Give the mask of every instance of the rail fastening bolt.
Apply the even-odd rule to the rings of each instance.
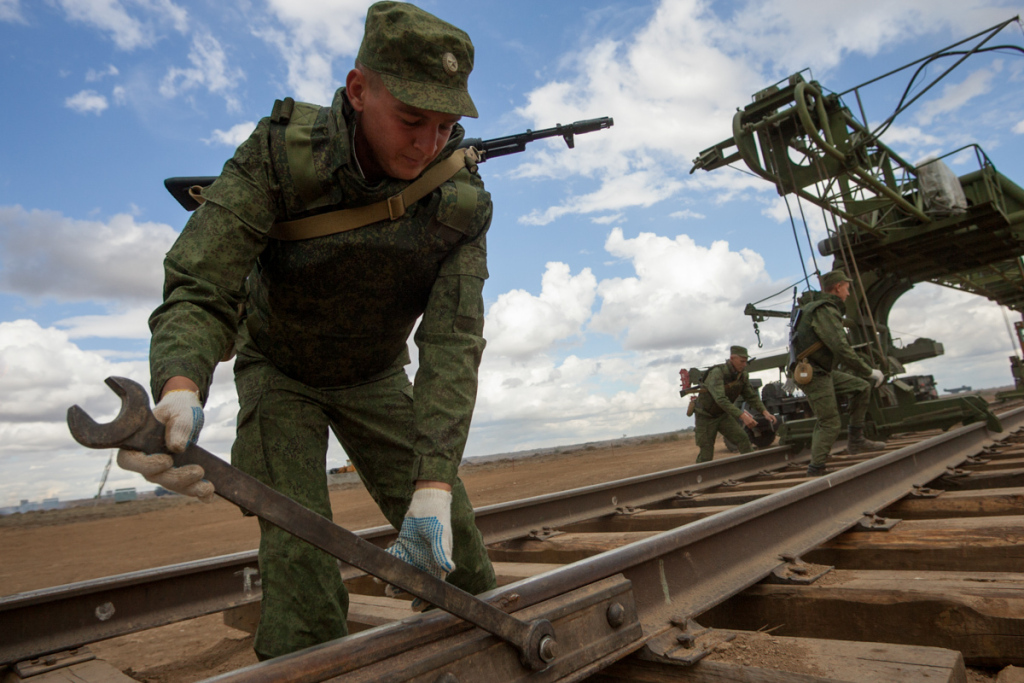
[[[624,623],[625,615],[625,608],[618,602],[610,604],[606,612],[606,617],[609,624],[612,628],[619,628]]]
[[[539,655],[542,661],[546,663],[551,662],[557,655],[557,644],[554,638],[550,636],[546,636],[541,639],[538,650]]]

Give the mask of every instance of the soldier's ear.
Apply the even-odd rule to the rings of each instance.
[[[366,76],[357,68],[353,68],[348,74],[346,80],[346,93],[352,106],[356,111],[361,112],[365,109],[365,101],[369,86]]]

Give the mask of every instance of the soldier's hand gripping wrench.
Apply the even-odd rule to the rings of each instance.
[[[549,620],[541,619],[526,623],[458,588],[391,556],[387,552],[297,503],[230,465],[216,456],[193,444],[173,456],[175,466],[198,465],[204,469],[206,478],[214,485],[216,494],[342,560],[486,631],[515,646],[524,665],[535,670],[543,669],[555,656],[554,630]],[[150,453],[167,453],[164,441],[165,427],[152,414],[147,393],[140,384],[127,378],[109,377],[105,383],[123,400],[118,416],[110,423],[98,424],[77,405],[68,410],[68,423],[72,436],[83,446],[100,449],[121,448]]]

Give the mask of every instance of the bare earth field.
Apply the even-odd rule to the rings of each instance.
[[[259,535],[256,519],[243,517],[235,506],[220,499],[208,505],[178,497],[7,516],[0,520],[0,596],[249,550],[258,547]],[[567,448],[556,454],[465,465],[460,473],[475,506],[479,507],[692,464],[698,455],[691,432],[653,438],[646,442]],[[249,634],[224,626],[219,613],[90,645],[95,653],[137,680],[158,683],[189,683],[255,663]],[[335,522],[354,531],[387,523],[361,485],[353,484],[333,488],[331,495]],[[719,439],[716,459],[729,455]]]

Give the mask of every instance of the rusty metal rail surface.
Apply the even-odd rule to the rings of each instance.
[[[342,676],[347,680],[405,680],[448,675],[451,681],[544,680],[579,680],[749,587],[786,564],[786,558],[798,557],[861,522],[867,514],[884,508],[953,469],[984,446],[1024,426],[1024,407],[1000,414],[1006,431],[994,436],[980,423],[965,426],[691,523],[493,591],[481,597],[526,611],[585,586],[619,577],[628,580],[643,636],[588,661],[577,661],[575,669],[545,677],[523,671],[504,679],[470,655],[484,647],[478,642],[468,644],[467,626],[443,612],[410,618],[211,679],[219,683],[266,683],[270,681],[323,681]]]
[[[257,552],[250,551],[33,591],[0,598],[0,661],[0,665],[233,608],[259,599]],[[476,509],[476,522],[487,544],[523,537],[546,526],[560,526],[613,514],[618,508],[638,507],[688,492],[699,492],[806,461],[809,454],[794,455],[788,447],[776,447],[724,459]],[[389,525],[358,531],[358,535],[384,548],[394,540],[396,531]],[[343,567],[343,578],[350,579],[363,574],[352,567]]]

